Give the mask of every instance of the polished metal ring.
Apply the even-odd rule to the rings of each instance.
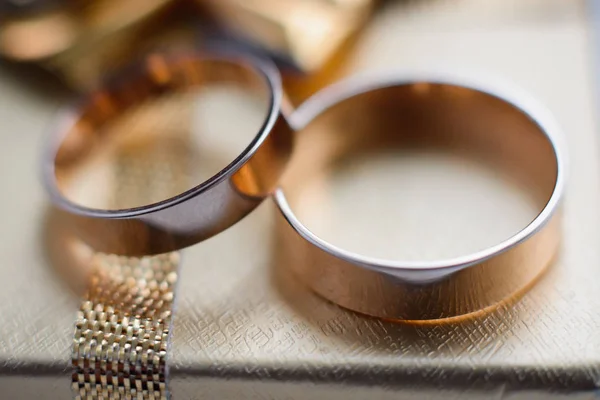
[[[259,205],[274,189],[291,153],[293,141],[292,133],[281,109],[285,104],[279,73],[269,62],[244,55],[224,53],[220,54],[150,55],[142,62],[87,96],[75,106],[63,111],[49,136],[43,160],[43,180],[53,202],[64,212],[63,223],[71,225],[81,239],[97,251],[131,256],[160,254],[183,248],[204,240],[230,227]],[[98,146],[106,142],[103,127],[130,108],[150,99],[200,86],[208,83],[224,83],[238,85],[245,89],[261,92],[268,100],[268,109],[263,124],[246,148],[224,168],[202,183],[165,200],[132,208],[111,210],[87,207],[70,199],[66,194],[79,166],[92,158]]]
[[[315,292],[341,306],[362,313],[390,320],[425,321],[462,318],[466,315],[483,312],[515,298],[533,284],[551,262],[558,247],[560,235],[558,207],[564,184],[564,160],[558,143],[560,136],[553,118],[525,94],[502,85],[497,87],[471,79],[435,74],[406,75],[371,79],[359,78],[335,85],[315,95],[290,116],[290,123],[298,132],[295,153],[281,186],[273,195],[283,217],[278,225],[282,265],[288,266]],[[416,149],[441,150],[476,160],[506,174],[523,187],[539,207],[539,214],[522,230],[502,242],[473,254],[445,260],[419,262],[372,258],[338,247],[311,232],[293,211],[293,203],[301,197],[303,182],[321,175],[346,158],[383,149],[399,149],[410,151]]]

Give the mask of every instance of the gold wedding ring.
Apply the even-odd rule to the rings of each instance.
[[[284,256],[282,264],[287,266],[318,294],[348,309],[389,320],[418,321],[449,319],[484,311],[522,292],[532,284],[553,259],[559,243],[559,201],[563,190],[564,169],[556,125],[546,111],[525,95],[460,78],[432,75],[414,75],[387,79],[353,80],[329,87],[304,103],[290,118],[291,125],[298,131],[296,152],[281,188],[275,192],[274,198],[286,222],[279,224],[280,251]],[[313,233],[294,212],[294,205],[301,197],[301,189],[309,179],[326,173],[335,165],[358,155],[391,149],[395,151],[438,150],[474,160],[504,173],[528,192],[540,213],[522,230],[500,243],[468,255],[437,261],[406,261],[368,257],[336,246]]]
[[[282,110],[285,105],[279,74],[271,63],[244,55],[223,53],[219,54],[164,55],[154,54],[147,57],[131,71],[125,72],[85,98],[75,107],[64,110],[50,135],[44,158],[43,172],[45,184],[53,202],[64,211],[64,223],[70,225],[76,234],[96,251],[129,256],[161,254],[186,247],[206,239],[230,227],[250,212],[272,193],[291,153],[293,137]],[[184,163],[177,179],[190,174],[188,189],[159,199],[149,191],[143,202],[113,209],[97,200],[111,183],[110,177],[103,170],[104,160],[112,156],[115,148],[130,155],[119,159],[132,160],[149,149],[179,147],[184,158],[193,148],[181,125],[180,109],[189,109],[187,117],[194,119],[197,112],[189,107],[196,102],[194,97],[180,99],[166,129],[156,127],[157,112],[146,112],[148,118],[140,124],[126,118],[129,112],[146,105],[148,101],[159,102],[170,94],[197,95],[192,89],[204,90],[211,85],[223,85],[241,90],[264,101],[265,107],[255,130],[251,125],[250,136],[232,160],[225,157],[219,169],[202,178],[195,176],[196,168],[190,163]],[[91,176],[98,178],[98,184],[81,191]],[[206,148],[200,158],[215,157],[214,149]],[[114,134],[114,126],[120,124],[125,127]],[[86,169],[96,171],[92,174],[81,175]],[[86,192],[87,199],[81,199],[81,192]],[[170,160],[156,159],[161,164]],[[123,167],[111,165],[113,169]]]

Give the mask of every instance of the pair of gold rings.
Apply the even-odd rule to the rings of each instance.
[[[63,220],[81,239],[97,251],[129,256],[162,254],[196,244],[232,226],[271,196],[284,217],[278,231],[287,264],[314,292],[348,309],[389,320],[422,321],[456,318],[487,309],[526,289],[552,260],[559,243],[558,208],[564,185],[564,164],[556,125],[548,113],[525,95],[462,78],[431,74],[351,79],[324,89],[294,111],[287,105],[278,72],[269,62],[238,54],[223,54],[149,55],[135,70],[114,79],[64,112],[50,134],[44,157],[43,172],[45,185],[54,203],[64,211]],[[525,228],[499,244],[467,256],[431,262],[411,262],[371,258],[339,248],[311,232],[292,210],[305,181],[347,158],[382,149],[440,149],[480,161],[503,172],[526,188],[539,207],[539,213]],[[221,82],[239,86],[268,100],[268,110],[261,126],[242,152],[221,170],[199,184],[172,197],[144,205],[113,210],[83,206],[72,199],[70,191],[81,165],[95,162],[97,145],[107,140],[104,127],[128,109],[149,99]],[[285,184],[280,185],[285,171]]]

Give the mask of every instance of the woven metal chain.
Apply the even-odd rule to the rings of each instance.
[[[168,399],[167,374],[167,354],[171,331],[174,290],[178,275],[179,253],[171,253],[158,256],[134,258],[96,253],[93,258],[87,292],[82,302],[77,317],[72,350],[72,388],[76,399]],[[185,189],[190,177],[186,175],[189,159],[178,151],[165,151],[165,146],[154,146],[150,149],[124,150],[118,157],[114,167],[115,185],[110,204],[116,208],[125,208],[166,198]]]
[[[137,259],[99,254],[95,256],[90,288],[82,304],[77,317],[72,356],[73,374],[73,388],[76,399],[168,399],[166,381],[166,356],[171,329],[173,290],[177,277],[178,254],[173,253],[167,255]]]

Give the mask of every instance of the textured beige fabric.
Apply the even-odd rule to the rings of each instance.
[[[538,285],[515,306],[458,326],[412,327],[384,323],[356,316],[327,303],[275,272],[282,267],[273,262],[273,207],[270,201],[229,231],[184,252],[169,364],[174,398],[264,399],[351,398],[397,398],[400,391],[407,399],[418,398],[549,398],[541,389],[572,388],[584,399],[592,385],[600,383],[600,295],[596,287],[600,277],[600,207],[597,130],[591,58],[583,2],[567,0],[496,0],[484,2],[473,0],[390,3],[360,43],[361,50],[352,62],[356,70],[382,71],[397,67],[433,67],[473,71],[483,70],[510,79],[531,92],[549,107],[564,129],[570,158],[570,177],[564,209],[564,245],[556,264]],[[3,189],[0,234],[0,387],[5,398],[68,398],[70,391],[69,355],[79,298],[50,262],[42,241],[47,202],[37,176],[40,139],[58,103],[58,97],[40,95],[6,69],[0,72],[0,179]],[[523,213],[498,213],[495,221],[510,220],[504,228],[508,231],[520,224]],[[470,243],[463,233],[450,237],[463,247]],[[450,241],[437,242],[446,252],[456,248]],[[427,242],[420,252],[439,249]],[[425,182],[435,182],[436,174],[430,173]],[[402,229],[420,228],[407,223]],[[470,224],[478,220],[467,215]],[[513,198],[507,193],[498,199]]]

